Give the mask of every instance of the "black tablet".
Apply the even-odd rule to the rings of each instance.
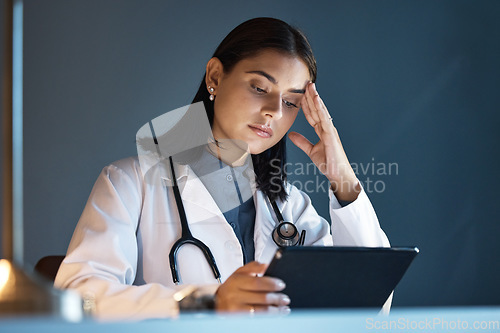
[[[305,246],[301,247],[285,247],[278,250],[264,275],[281,278],[287,285],[283,292],[289,296],[291,300],[290,308],[351,308],[355,307],[372,308],[381,308],[401,279],[419,250],[415,247],[375,248],[357,247],[338,247]]]

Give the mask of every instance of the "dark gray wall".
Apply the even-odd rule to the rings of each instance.
[[[205,64],[218,43],[234,26],[251,17],[274,16],[301,27],[311,40],[319,64],[318,89],[333,116],[351,162],[358,166],[359,178],[365,183],[382,225],[393,245],[417,245],[422,251],[398,288],[394,301],[395,306],[500,304],[500,289],[496,284],[500,273],[499,210],[496,204],[498,181],[499,106],[500,6],[499,1],[395,1],[199,1],[44,1],[26,0],[25,4],[24,83],[25,123],[25,256],[28,264],[33,264],[43,255],[64,253],[94,181],[104,165],[135,153],[135,132],[148,120],[190,102],[203,74]],[[326,195],[319,186],[311,195],[321,215],[328,216]],[[310,171],[308,176],[291,173],[290,179],[304,185],[307,179],[320,183],[324,180]],[[293,128],[316,140],[301,114]],[[309,163],[304,154],[290,144],[291,163]]]

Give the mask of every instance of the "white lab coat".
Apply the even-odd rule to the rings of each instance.
[[[95,307],[95,317],[103,319],[137,319],[170,317],[178,314],[178,306],[171,296],[181,287],[173,285],[168,256],[173,244],[180,236],[180,224],[176,205],[172,190],[156,180],[161,178],[162,168],[152,168],[144,178],[137,158],[129,158],[114,163],[104,168],[96,182],[71,240],[66,257],[60,268],[55,281],[55,287],[76,289],[84,298],[88,307]],[[285,220],[293,222],[301,230],[307,230],[305,245],[327,245],[385,247],[390,245],[379,225],[376,215],[366,194],[363,190],[354,202],[345,207],[341,207],[334,195],[330,193],[331,230],[328,222],[317,214],[308,196],[293,186],[288,185],[289,199],[284,202],[277,202]],[[204,186],[189,167],[178,166],[176,172],[191,233],[210,248],[216,260],[223,282],[238,268],[243,265],[243,255],[238,239]],[[256,191],[253,197],[256,211],[254,236],[256,261],[269,263],[277,248],[270,236],[276,223],[271,207],[262,192]],[[184,286],[189,284],[204,285],[208,292],[215,292],[216,281],[204,257],[197,248],[187,245],[180,249],[177,258],[181,280]]]

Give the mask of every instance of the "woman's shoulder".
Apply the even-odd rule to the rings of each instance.
[[[154,185],[161,184],[161,179],[167,177],[167,179],[169,174],[167,170],[168,163],[165,163],[166,160],[159,160],[154,155],[150,156],[133,156],[118,160],[109,164],[104,168],[102,173],[113,181],[123,181],[123,179],[134,182],[137,186],[141,186],[145,184]]]
[[[131,156],[129,157],[123,158],[112,162],[108,164],[103,167],[102,172],[106,174],[121,173],[129,174],[131,175],[137,173],[140,169],[140,164],[139,160],[137,156]]]
[[[140,169],[140,164],[138,156],[128,156],[130,157],[123,158],[112,162],[108,164],[105,168],[117,169],[122,171],[129,172],[135,170]]]
[[[131,156],[110,163],[103,168],[101,172],[100,177],[104,177],[113,183],[123,183],[124,181],[129,182],[131,181],[137,184],[141,183],[143,178],[142,175],[139,158],[136,156]]]

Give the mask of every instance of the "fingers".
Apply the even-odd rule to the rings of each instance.
[[[253,313],[261,313],[280,314],[289,314],[291,311],[289,306],[261,306],[255,305],[257,306],[250,306],[248,312]]]
[[[306,98],[307,92],[307,86],[306,88],[306,92],[302,100],[301,107],[307,120],[309,124],[313,127],[316,125],[317,121],[313,116],[311,111],[309,107],[309,103],[307,97]]]
[[[286,306],[290,304],[290,298],[286,295],[282,293],[259,293],[246,291],[240,292],[240,297],[244,298],[246,304],[256,307],[281,306]]]
[[[235,273],[249,274],[252,275],[259,275],[264,274],[268,266],[267,264],[256,262],[258,261],[253,261],[236,270]]]
[[[317,111],[314,100],[315,100],[317,96],[319,99],[319,95],[316,90],[311,87],[315,84],[309,83],[306,87],[306,88],[302,103],[301,105],[305,115],[311,119],[313,123],[313,126],[318,123],[320,119],[319,118],[317,114]]]
[[[285,288],[285,284],[282,280],[275,278],[264,276],[258,276],[246,275],[235,273],[232,278],[238,283],[240,291],[261,292],[274,292],[283,290]]]
[[[313,149],[314,145],[306,138],[302,135],[296,132],[290,132],[288,136],[292,142],[309,156],[312,149]]]
[[[290,302],[289,296],[279,292],[285,288],[284,282],[279,279],[266,276],[262,276],[268,266],[256,262],[252,262],[235,271],[219,288],[216,294],[216,307],[218,311],[267,311],[273,307],[277,308],[281,311],[283,307],[287,307]]]
[[[307,85],[305,93],[301,105],[307,120],[314,127],[320,125],[323,130],[327,130],[331,129],[331,117],[324,103],[317,92],[314,82]]]
[[[273,292],[283,290],[285,287],[285,283],[279,279],[266,276],[262,276],[269,265],[260,263],[253,261],[241,267],[233,273],[229,279],[236,280],[240,286],[239,288],[243,291]]]

